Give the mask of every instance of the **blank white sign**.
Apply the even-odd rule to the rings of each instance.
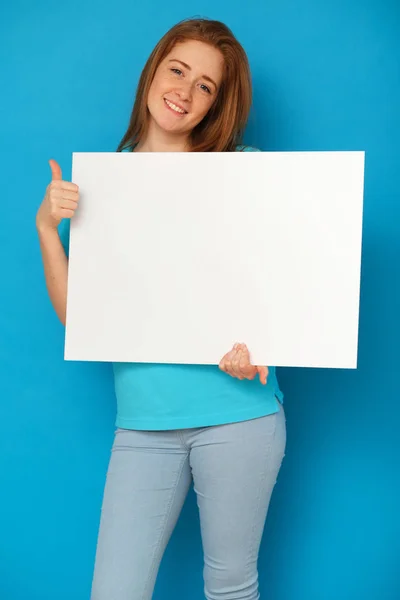
[[[236,341],[248,344],[254,365],[356,368],[357,356],[364,165],[364,152],[294,152],[288,153],[240,152],[232,153],[73,153],[73,181],[80,186],[81,203],[71,225],[65,356],[66,360],[216,364]]]

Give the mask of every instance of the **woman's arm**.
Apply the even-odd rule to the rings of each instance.
[[[58,233],[57,229],[43,227],[37,226],[44,270],[46,285],[50,299],[58,317],[65,327],[66,319],[67,289],[68,269],[68,261]]]
[[[46,284],[50,299],[60,321],[65,325],[66,321],[67,290],[68,272],[68,260],[58,232],[58,226],[63,219],[69,219],[73,217],[78,206],[79,194],[78,186],[70,182],[63,181],[61,170],[58,164],[53,159],[50,163],[52,174],[52,180],[47,188],[45,196],[36,216],[36,225],[38,233],[44,269]]]

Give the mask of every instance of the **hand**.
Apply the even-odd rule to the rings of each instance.
[[[36,220],[36,224],[39,229],[49,228],[56,229],[63,218],[72,218],[77,208],[79,199],[79,187],[71,182],[63,181],[61,169],[56,161],[50,160],[49,162],[52,173],[52,179],[46,190],[45,196],[37,213]]]
[[[241,380],[245,379],[252,380],[259,374],[260,382],[265,386],[267,382],[268,372],[268,367],[264,366],[255,366],[250,363],[250,357],[249,352],[245,344],[235,344],[232,350],[223,357],[219,365],[219,368],[226,373]]]

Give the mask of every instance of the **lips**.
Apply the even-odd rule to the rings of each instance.
[[[176,102],[174,101],[169,100],[168,98],[164,98],[164,101],[167,101],[176,106],[182,110],[185,111],[185,114],[189,113],[187,112],[185,108]],[[178,112],[177,114],[179,114]]]

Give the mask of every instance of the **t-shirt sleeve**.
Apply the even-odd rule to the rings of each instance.
[[[58,227],[58,231],[61,242],[67,257],[69,257],[69,252],[70,230],[70,218],[66,218],[61,221],[61,222]]]
[[[261,150],[257,148],[252,146],[243,145],[239,145],[237,146],[236,147],[236,151],[239,152],[261,152]]]

